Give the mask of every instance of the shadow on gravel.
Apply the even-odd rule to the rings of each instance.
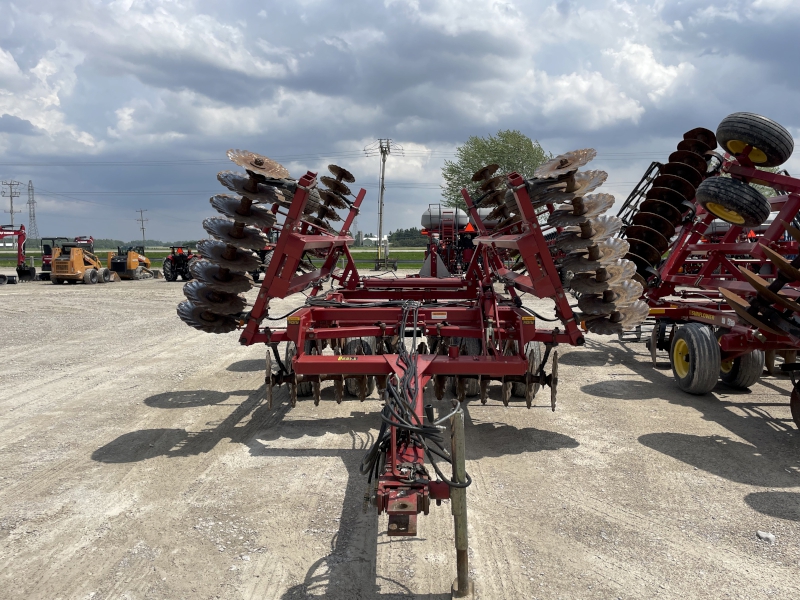
[[[646,381],[611,379],[582,386],[581,391],[602,398],[632,400],[664,400],[674,405],[692,408],[700,413],[704,420],[715,423],[731,432],[731,436],[703,436],[672,432],[645,434],[638,439],[641,444],[682,462],[731,481],[755,486],[788,488],[797,486],[796,473],[786,472],[800,468],[800,438],[790,419],[777,418],[769,412],[769,406],[786,406],[785,391],[766,380],[760,382],[777,393],[773,402],[750,402],[751,390],[738,390],[719,382],[711,394],[696,396],[685,393],[677,387],[670,370],[660,370],[652,367],[644,344],[599,343],[587,339],[592,364],[614,363],[623,365]],[[791,502],[797,507],[797,496],[788,493],[753,493],[745,499],[754,509],[769,515],[792,514]],[[564,357],[583,353],[574,351]],[[585,364],[578,361],[576,356],[575,364]]]
[[[378,521],[374,510],[362,511],[367,480],[359,468],[364,454],[373,443],[381,422],[378,413],[354,412],[347,416],[314,420],[276,422],[272,430],[261,430],[250,443],[251,454],[258,456],[297,458],[299,462],[308,457],[340,457],[348,474],[338,533],[332,538],[330,553],[317,561],[310,567],[303,582],[291,588],[282,596],[282,600],[294,600],[316,595],[335,598],[388,598],[411,597],[432,600],[449,600],[450,594],[436,594],[416,595],[402,582],[381,577],[376,572],[377,540],[386,540],[386,532],[378,533]],[[474,423],[469,414],[471,406],[467,405],[465,430],[468,460],[578,447],[577,440],[562,434],[534,428],[518,428],[500,423]],[[281,448],[266,444],[279,440],[296,439],[304,436],[319,437],[329,432],[351,434],[352,442],[350,449],[324,448]],[[450,403],[446,401],[436,406],[441,417],[449,411]],[[410,546],[417,538],[407,538],[402,541]],[[381,592],[381,581],[388,585],[387,592]],[[445,443],[449,445],[449,435],[444,431]],[[455,575],[454,554],[451,569]],[[446,464],[440,467],[449,475]],[[446,506],[431,510],[449,510]]]
[[[259,405],[264,396],[264,386],[256,390],[239,390],[229,394],[205,390],[160,394],[144,400],[148,405],[159,408],[183,408],[217,404],[233,396],[242,396],[246,397],[227,418],[221,421],[207,423],[208,428],[195,432],[188,432],[183,429],[156,429],[142,430],[126,433],[93,452],[91,458],[96,461],[107,463],[125,463],[142,461],[160,456],[171,457],[189,456],[209,452],[223,439],[228,438],[233,442],[244,442],[279,413],[280,409],[272,413]],[[243,426],[238,424],[252,412],[252,417]]]
[[[559,356],[559,365],[564,365],[588,367],[593,367],[606,365],[609,361],[610,353],[602,351],[589,351],[578,348],[570,351]]]
[[[663,432],[643,435],[639,437],[639,442],[645,446],[720,477],[743,484],[762,487],[797,487],[797,476],[793,473],[789,473],[784,469],[791,464],[798,465],[797,453],[792,461],[788,456],[778,456],[771,444],[766,443],[761,448],[720,436],[699,436],[687,434]]]
[[[229,365],[226,369],[232,372],[252,372],[265,371],[265,359],[248,359],[235,362]]]
[[[230,397],[229,393],[207,390],[192,390],[190,391],[182,391],[168,392],[154,395],[145,399],[144,403],[150,407],[170,409],[175,408],[188,408],[213,405],[221,403]]]
[[[745,502],[752,508],[761,513],[769,516],[786,520],[800,521],[800,493],[788,492],[776,492],[766,491],[748,494],[745,498]]]
[[[209,452],[223,439],[248,445],[253,456],[297,458],[299,464],[308,457],[339,457],[348,475],[338,532],[332,537],[330,553],[310,566],[303,582],[287,590],[282,599],[291,600],[316,595],[337,598],[381,598],[413,597],[434,600],[450,599],[450,593],[415,595],[403,582],[378,576],[376,566],[378,540],[386,538],[385,531],[379,535],[375,510],[362,511],[367,480],[360,472],[361,459],[373,442],[381,423],[379,414],[345,409],[360,405],[357,399],[346,399],[340,416],[316,419],[290,420],[284,419],[290,409],[286,387],[275,388],[274,407],[271,411],[264,402],[265,391],[263,386],[257,390],[242,390],[228,394],[205,390],[160,394],[146,399],[148,406],[159,408],[187,408],[221,403],[233,396],[245,396],[244,400],[223,421],[207,423],[207,429],[191,432],[181,429],[152,429],[126,433],[98,449],[92,455],[93,460],[104,463],[129,463],[160,457],[183,457]],[[500,423],[483,422],[475,424],[469,416],[471,406],[467,404],[466,434],[468,460],[476,460],[481,458],[579,447],[578,441],[568,436],[534,428],[518,428]],[[351,448],[279,447],[284,442],[324,436],[329,433],[351,436]],[[323,401],[331,402],[334,398],[332,386],[321,391]],[[436,404],[442,416],[451,409],[449,401]],[[451,571],[455,577],[454,553]],[[416,538],[407,538],[407,543],[412,544]],[[298,402],[312,402],[309,397]]]
[[[467,443],[466,456],[468,460],[476,460],[487,457],[497,457],[535,452],[577,448],[581,444],[575,439],[566,435],[550,431],[537,429],[532,427],[519,429],[506,424],[488,423],[473,424],[467,413],[467,420],[465,424],[465,434]]]

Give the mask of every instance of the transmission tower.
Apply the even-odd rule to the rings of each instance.
[[[12,181],[2,181],[2,186],[7,186],[9,191],[3,190],[0,194],[5,197],[9,197],[10,203],[10,211],[3,211],[10,214],[11,226],[13,229],[14,223],[14,214],[22,212],[21,210],[14,211],[13,199],[20,196],[20,192],[15,187],[22,185],[21,182],[10,180]]]
[[[393,150],[402,156],[403,150],[402,146],[395,143],[390,139],[379,139],[363,149],[367,157],[374,156],[379,153],[381,157],[380,178],[379,217],[378,230],[377,253],[377,260],[380,261],[382,253],[383,243],[382,231],[385,183],[385,172],[386,158]]]
[[[141,223],[141,227],[143,243],[143,247],[145,244],[145,222],[149,221],[149,219],[145,219],[143,215],[144,212],[147,212],[147,209],[138,209],[137,213],[138,212],[140,212],[140,218],[136,220]]]
[[[36,222],[35,207],[36,202],[34,196],[34,189],[32,181],[29,179],[28,190],[28,198],[29,218],[28,237],[34,239],[39,239],[38,227]]]

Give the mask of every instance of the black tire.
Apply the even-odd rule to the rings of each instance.
[[[541,343],[537,341],[528,343],[525,355],[529,357],[532,352],[537,370],[542,360]],[[519,382],[513,382],[511,392],[512,396],[517,397],[524,398],[526,394],[526,384]],[[538,392],[540,386],[538,383],[534,385],[534,395]]]
[[[5,275],[0,274],[0,285],[4,285],[7,284],[8,280],[8,277]]]
[[[453,343],[457,343],[460,347],[463,341],[465,354],[471,356],[480,355],[482,350],[482,341],[476,338],[456,338]],[[478,379],[466,379],[466,386],[465,395],[468,397],[474,397],[480,395],[480,383]],[[452,377],[451,382],[452,392],[457,395],[456,377]]]
[[[193,275],[191,269],[192,265],[196,263],[199,259],[198,257],[194,256],[188,260],[186,266],[182,275],[183,280],[188,281],[192,280],[194,276]]]
[[[111,281],[111,271],[107,268],[102,268],[98,273],[98,283],[107,283]]]
[[[740,154],[746,145],[751,145],[753,149],[749,157],[752,162],[763,167],[773,167],[781,165],[789,159],[793,151],[793,139],[790,133],[783,127],[777,123],[767,118],[753,113],[740,112],[729,115],[719,124],[716,134],[718,142],[724,149],[733,154]]]
[[[751,228],[760,226],[766,221],[770,213],[770,205],[767,199],[756,189],[741,181],[726,177],[712,177],[703,181],[696,191],[696,199],[705,209],[721,219],[734,225]]]
[[[731,361],[721,364],[720,373],[720,379],[725,383],[733,387],[741,389],[747,389],[757,382],[763,372],[765,364],[765,356],[763,350],[754,350],[749,353],[743,355]]]
[[[363,355],[373,355],[373,346],[369,341],[375,342],[369,338],[365,339],[349,339],[344,346],[343,355],[357,355],[359,344],[361,345]],[[345,380],[345,388],[348,394],[353,397],[358,397],[359,393],[359,385],[357,379],[349,378]],[[374,376],[368,376],[367,381],[367,385],[366,396],[368,397],[374,392],[376,385],[376,381]]]
[[[162,267],[163,272],[165,280],[171,282],[176,281],[178,275],[174,266],[173,262],[168,257],[163,260]]]
[[[680,388],[690,394],[701,395],[708,393],[714,388],[719,376],[721,362],[719,345],[712,329],[708,326],[697,323],[690,323],[677,329],[672,341],[670,351],[670,358],[673,374]]]
[[[97,270],[93,269],[89,269],[84,273],[83,280],[85,284],[96,284],[98,280],[98,275]]]

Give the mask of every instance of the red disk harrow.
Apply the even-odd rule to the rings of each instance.
[[[797,219],[800,208],[800,180],[774,171],[792,155],[793,141],[787,130],[769,119],[750,113],[733,113],[721,122],[716,133],[700,128],[687,132],[666,165],[654,164],[628,199],[620,214],[627,227],[623,234],[632,248],[628,258],[637,264],[637,276],[645,286],[644,297],[656,322],[649,344],[654,365],[658,349],[669,351],[673,374],[680,387],[691,394],[706,394],[721,380],[732,387],[749,388],[759,379],[765,366],[770,374],[774,372],[776,354],[785,358],[781,369],[793,373],[800,369],[795,360],[800,343],[800,251],[800,224]],[[793,420],[800,428],[800,393],[796,386],[790,398]],[[767,198],[755,185],[774,194]]]
[[[515,396],[531,407],[538,388],[549,385],[551,407],[555,411],[558,376],[558,344],[582,345],[581,321],[589,332],[617,334],[640,323],[647,315],[647,305],[640,301],[641,285],[631,280],[636,265],[624,259],[629,243],[612,237],[623,224],[619,219],[602,215],[614,202],[608,194],[587,195],[605,181],[605,173],[578,170],[595,155],[592,149],[560,155],[544,165],[528,181],[517,173],[491,178],[498,166],[491,165],[475,173],[476,190],[462,192],[478,234],[462,273],[447,276],[365,277],[359,275],[349,249],[349,229],[365,197],[365,189],[353,194],[348,186],[355,179],[347,170],[331,164],[331,177],[308,172],[295,181],[282,166],[263,156],[233,149],[227,155],[247,173],[222,172],[218,180],[237,195],[217,195],[210,203],[229,218],[207,218],[203,225],[213,238],[197,243],[202,259],[190,267],[195,279],[185,286],[187,300],[178,306],[178,315],[190,326],[212,333],[239,331],[241,345],[266,345],[266,403],[272,406],[274,386],[287,385],[292,407],[300,396],[320,402],[322,382],[332,382],[336,402],[342,402],[345,392],[363,400],[375,390],[384,401],[379,432],[360,469],[367,478],[366,504],[388,515],[388,535],[417,535],[417,514],[427,514],[432,503],[450,499],[455,520],[458,573],[454,594],[467,594],[466,488],[470,481],[464,467],[463,400],[478,396],[485,404],[491,383],[499,383],[501,400],[506,406]],[[521,292],[553,300],[560,328],[538,329],[535,314],[522,304]],[[279,233],[256,298],[250,307],[242,294],[254,284],[249,274],[260,265],[254,252],[265,246],[267,232]],[[269,315],[270,301],[307,291],[305,304],[284,316]],[[457,399],[436,411],[424,402],[424,389],[430,382],[439,401],[450,388]],[[561,283],[564,271],[574,272],[573,284],[583,291],[576,314]],[[548,212],[553,235],[549,246],[539,221],[542,210]],[[445,424],[451,424],[452,443],[445,444]],[[510,257],[518,262],[509,269],[503,259]],[[482,216],[496,224],[488,230]],[[286,326],[271,325],[286,318]],[[448,474],[440,466],[450,463]],[[552,369],[545,369],[552,355]]]

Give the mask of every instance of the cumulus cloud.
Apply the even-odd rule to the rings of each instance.
[[[50,167],[5,175],[38,180],[44,189],[73,192],[199,190],[199,198],[113,195],[102,201],[127,211],[132,197],[154,211],[175,214],[198,203],[215,185],[214,173],[227,165],[207,163],[234,145],[284,157],[291,170],[324,169],[329,162],[342,162],[373,187],[378,163],[358,152],[376,137],[391,137],[415,152],[389,159],[390,182],[422,182],[427,185],[390,189],[386,198],[403,200],[396,226],[417,226],[415,214],[437,200],[442,159],[470,135],[487,135],[503,128],[520,129],[556,152],[591,145],[603,152],[651,152],[643,157],[605,165],[622,187],[685,130],[698,126],[714,127],[725,114],[739,110],[762,112],[798,132],[800,121],[794,108],[800,100],[800,67],[794,59],[800,4],[786,0],[728,0],[712,5],[684,2],[606,0],[537,2],[508,0],[355,0],[346,6],[331,0],[302,1],[118,0],[42,0],[28,4],[0,1],[0,100],[0,157],[4,163],[104,160],[127,164],[115,169]],[[173,220],[164,226],[152,220],[165,239],[202,236],[198,219]],[[136,222],[119,221],[103,213],[97,226],[119,228],[107,234],[132,238]],[[204,161],[177,167],[142,167],[138,162],[176,159]],[[365,223],[376,218],[372,187],[360,219]]]
[[[29,121],[9,114],[4,114],[0,116],[0,133],[7,133],[25,135],[37,135],[42,132]]]
[[[670,93],[679,78],[686,77],[694,68],[690,63],[684,62],[670,66],[662,64],[657,61],[651,48],[646,45],[626,41],[619,50],[609,49],[603,52],[614,59],[614,68],[636,85],[644,92],[651,101],[656,102],[665,95]]]

